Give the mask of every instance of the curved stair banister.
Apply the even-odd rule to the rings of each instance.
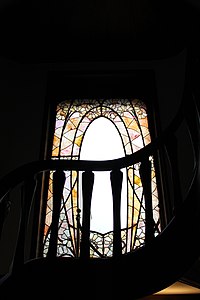
[[[45,277],[48,273],[52,276],[55,271],[71,273],[79,278],[85,274],[89,276],[92,283],[97,288],[96,280],[102,279],[107,292],[108,298],[117,295],[133,299],[148,295],[168,286],[179,278],[195,260],[200,252],[198,242],[194,239],[200,232],[200,225],[198,221],[200,214],[200,204],[197,198],[200,194],[199,140],[199,116],[194,104],[193,108],[195,113],[194,118],[188,120],[188,125],[190,129],[193,143],[196,163],[191,185],[185,198],[178,206],[172,219],[157,237],[153,237],[153,231],[151,202],[147,202],[147,232],[145,245],[131,252],[121,255],[119,231],[119,213],[120,199],[119,195],[121,180],[120,169],[130,166],[137,162],[141,162],[141,177],[147,197],[151,194],[149,157],[166,144],[166,151],[170,153],[169,147],[170,139],[174,140],[174,133],[179,127],[185,117],[184,105],[181,107],[176,117],[162,135],[137,152],[125,157],[108,161],[59,161],[49,160],[32,162],[18,168],[0,180],[0,204],[5,210],[6,204],[6,197],[13,188],[22,182],[22,211],[17,245],[11,273],[2,278],[0,289],[9,295],[10,289],[14,284],[16,289],[21,288],[15,286],[15,281],[20,285],[19,273],[30,288],[31,284],[26,277],[26,271],[42,290],[42,280],[46,283]],[[63,185],[63,170],[69,170],[84,171],[85,177],[89,175],[91,184],[85,191],[84,211],[83,234],[83,243],[80,256],[83,260],[68,258],[56,258],[56,229],[58,224],[59,200],[55,209],[52,226],[54,232],[47,258],[34,257],[28,261],[24,262],[24,252],[26,229],[31,203],[37,184],[37,174],[50,170],[54,170],[57,177],[55,183],[56,195],[60,198]],[[89,213],[93,178],[92,171],[110,171],[113,190],[113,197],[118,205],[114,207],[114,230],[115,250],[112,258],[100,259],[88,259],[89,239],[88,235],[89,227]],[[56,279],[54,273],[54,278],[48,278],[50,284],[61,284]],[[131,276],[123,276],[132,265]],[[194,241],[195,249],[190,247],[188,241]],[[82,289],[76,291],[78,299],[81,295]],[[194,230],[191,234],[187,221]],[[68,279],[71,286],[75,288],[73,282]],[[97,299],[103,297],[101,291]],[[131,286],[123,290],[122,286]],[[175,158],[169,154],[171,160]],[[118,186],[118,193],[115,192]]]

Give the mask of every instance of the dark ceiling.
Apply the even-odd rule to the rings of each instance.
[[[189,44],[194,43],[199,31],[199,5],[193,0],[191,4],[189,0],[176,1],[120,0],[83,0],[72,0],[68,1],[64,0],[31,0],[27,1],[7,0],[2,0],[0,6],[1,43],[0,52],[1,56],[21,62],[28,62],[32,63],[49,62],[84,61],[93,60],[127,60],[157,58],[173,55]]]

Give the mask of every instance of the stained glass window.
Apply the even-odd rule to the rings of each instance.
[[[55,127],[52,151],[52,159],[64,159],[77,160],[82,159],[91,160],[104,159],[96,156],[95,150],[89,154],[84,154],[84,149],[87,137],[92,128],[95,129],[98,122],[104,121],[103,126],[107,126],[105,122],[111,124],[112,129],[118,137],[120,152],[105,158],[106,159],[112,159],[134,153],[151,142],[151,138],[148,123],[148,113],[147,108],[144,102],[138,99],[77,99],[63,101],[57,105]],[[123,169],[122,206],[121,217],[122,221],[121,231],[122,253],[130,252],[137,248],[145,244],[145,205],[143,189],[140,173],[140,163],[136,163],[124,169]],[[63,193],[62,203],[60,212],[58,238],[57,251],[57,256],[74,257],[78,257],[80,252],[80,240],[81,236],[80,227],[77,223],[77,216],[82,207],[82,202],[80,189],[81,185],[81,172],[73,171],[65,171],[66,178]],[[90,233],[90,256],[100,258],[113,256],[113,230],[111,225],[113,216],[109,213],[110,219],[106,228],[100,227],[92,219]],[[52,209],[52,190],[53,170],[49,176],[48,194],[43,241],[43,255],[46,257],[49,245],[49,240],[51,233]],[[160,217],[156,175],[153,157],[150,157],[151,164],[152,206],[154,223],[157,224],[154,235],[159,234],[160,230],[159,221]],[[91,218],[95,219],[95,214],[97,210],[94,205],[96,200],[94,188],[92,201]],[[109,182],[105,177],[109,174],[97,175],[95,180]],[[109,206],[110,200],[103,204],[103,210],[110,210]]]

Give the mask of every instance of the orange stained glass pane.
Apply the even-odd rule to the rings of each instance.
[[[144,137],[145,143],[146,145],[150,143],[151,142],[151,138],[149,134]]]
[[[123,120],[126,126],[126,127],[130,127],[128,126],[132,123],[132,119],[129,115],[129,117],[123,117]]]
[[[135,175],[134,176],[134,181],[135,185],[140,186],[141,188],[142,184],[141,179],[139,176]]]
[[[74,141],[77,146],[80,147],[81,145],[82,140],[83,138],[83,134],[79,136],[74,140],[76,141]]]
[[[71,123],[72,125],[73,123],[74,128],[78,128],[77,127],[80,121],[80,117],[78,113],[78,117],[74,118],[72,118],[70,119]]]
[[[140,125],[144,127],[148,128],[148,121],[147,117],[140,119]]]
[[[76,199],[77,197],[77,190],[74,188],[73,187],[72,194],[73,199]]]
[[[59,146],[61,143],[60,159],[66,159],[65,155],[72,159],[80,159],[80,150],[84,136],[88,127],[95,118],[104,116],[114,123],[117,128],[122,140],[123,147],[125,155],[130,154],[138,150],[151,141],[148,126],[147,112],[144,103],[137,99],[103,99],[99,100],[91,99],[78,99],[73,102],[63,102],[58,106],[56,127],[55,132],[55,138],[52,149],[52,157],[59,156]],[[139,245],[143,243],[145,226],[144,222],[145,214],[144,209],[140,210],[143,203],[143,190],[138,167],[134,165],[134,172],[132,168],[127,170],[127,185],[126,190],[127,194],[126,205],[127,222],[131,229],[126,238],[127,231],[121,232],[124,242],[128,237],[127,247],[130,249],[135,242]],[[62,228],[62,234],[69,238],[71,237],[74,244],[77,232],[74,227],[76,227],[76,210],[80,202],[78,191],[78,186],[79,182],[77,172],[70,172],[67,176],[63,193],[64,199],[64,205],[60,219],[60,224]],[[113,233],[105,234],[105,244],[100,235],[95,236],[91,234],[91,241],[95,241],[97,246],[98,243],[99,251],[103,253],[103,247],[105,247],[105,253],[112,256],[112,247]],[[156,191],[156,180],[151,186],[156,195],[152,195],[155,212],[154,214],[156,221],[159,216],[157,208],[158,200]],[[64,246],[61,241],[59,253],[63,252]],[[152,180],[155,176],[154,167],[152,165]],[[91,250],[91,255],[98,257],[95,251]],[[67,227],[67,216],[70,221],[70,228]],[[137,226],[133,226],[133,216],[135,225],[140,220],[137,230]],[[60,232],[60,237],[64,244],[65,241]],[[49,198],[52,199],[52,190],[49,194]],[[67,120],[66,125],[64,125],[65,120]],[[68,228],[64,232],[64,228]]]
[[[70,123],[67,123],[64,130],[64,131],[66,135],[66,131],[67,133],[71,132],[71,131],[76,129],[74,125],[73,126],[72,122],[68,122]]]
[[[48,232],[49,226],[45,224],[44,229],[44,236],[46,236],[47,232]]]
[[[128,128],[133,130],[137,132],[139,132],[139,128],[138,124],[135,119],[132,119],[132,121],[129,125]]]
[[[64,118],[65,118],[67,114],[66,113],[66,112],[61,109],[58,109],[60,110],[56,113],[59,115]]]
[[[48,199],[48,203],[50,203],[50,199],[51,199],[53,194],[53,190],[49,189],[48,191],[48,195],[47,196],[49,200]]]
[[[52,155],[53,156],[58,156],[59,154],[59,148],[58,147],[54,149],[53,148]]]
[[[58,147],[60,142],[60,138],[55,135],[54,134],[53,145],[56,147]]]
[[[74,187],[74,184],[77,179],[77,171],[72,171],[72,184]]]
[[[156,174],[155,175],[155,170],[153,169],[152,168],[151,175],[152,180],[154,178]]]
[[[145,138],[147,135],[149,135],[149,129],[143,126],[141,126],[142,133]]]

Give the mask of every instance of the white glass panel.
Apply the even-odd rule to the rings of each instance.
[[[80,159],[85,160],[107,160],[119,158],[124,156],[124,151],[121,139],[119,134],[113,123],[104,117],[99,118],[94,120],[88,128],[84,137],[80,155]],[[91,225],[90,229],[96,231],[103,233],[113,230],[113,204],[111,187],[110,180],[110,172],[94,172],[95,178],[93,190],[91,209]],[[121,210],[121,228],[126,227],[127,209],[127,183],[126,170],[122,170],[123,174],[123,185],[122,189]]]

